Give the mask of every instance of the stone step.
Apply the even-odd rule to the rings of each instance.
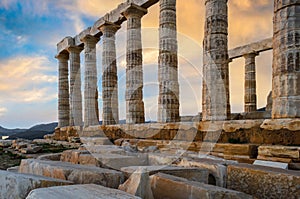
[[[300,147],[284,146],[267,146],[266,145],[258,147],[258,155],[259,155],[258,159],[276,161],[282,162],[286,162],[288,163],[293,161],[294,162],[300,162]]]
[[[161,199],[165,198],[180,199],[186,198],[201,199],[212,199],[210,198],[219,199],[227,198],[244,199],[253,199],[253,197],[244,193],[219,187],[206,184],[198,182],[190,181],[186,179],[166,174],[162,173],[160,173],[150,176],[152,192],[155,199]]]
[[[22,174],[13,172],[3,171],[0,170],[0,198],[3,199],[24,199],[28,195],[31,190],[38,188],[48,187],[55,186],[60,186],[73,184],[72,182],[68,181],[50,178],[47,177],[28,174]]]
[[[80,185],[62,186],[47,188],[36,189],[30,192],[30,193],[26,199],[69,199],[73,198],[80,199],[87,199],[91,198],[98,199],[142,199],[139,197],[137,197],[122,191],[105,187],[99,185],[91,184],[86,184],[84,185]]]
[[[129,167],[125,167],[120,170],[125,173],[125,177],[129,178],[133,173],[139,170],[142,170],[149,173],[149,175],[152,175],[158,173],[164,173],[180,177],[185,178],[189,180],[194,181],[205,183],[207,184],[208,182],[208,176],[209,174],[207,169],[194,168],[190,167],[188,168],[176,166],[133,166]]]
[[[101,168],[93,166],[79,165],[58,161],[47,161],[32,159],[23,159],[19,168],[19,172],[24,173],[28,173],[50,177],[59,179],[72,181],[76,184],[98,184],[107,187],[116,188],[124,181],[124,177],[122,173],[117,171]]]

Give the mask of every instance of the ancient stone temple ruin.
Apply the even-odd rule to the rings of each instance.
[[[97,185],[74,185],[79,192],[86,194],[107,194],[114,193],[117,198],[150,198],[300,198],[300,192],[300,44],[300,0],[274,0],[273,36],[228,50],[228,0],[203,0],[202,6],[206,8],[203,45],[203,63],[199,63],[199,68],[203,66],[202,105],[202,113],[192,117],[180,116],[179,64],[178,57],[177,24],[177,13],[176,0],[128,0],[98,20],[90,27],[73,37],[67,37],[57,44],[57,55],[59,72],[58,105],[58,126],[53,135],[48,136],[58,142],[80,140],[81,147],[77,150],[66,151],[58,155],[45,156],[38,160],[23,160],[18,172],[43,175],[71,181],[75,184],[99,184]],[[157,59],[158,83],[159,91],[157,105],[157,122],[147,123],[145,119],[142,31],[142,18],[148,14],[148,8],[159,3],[159,29],[158,39],[159,55]],[[261,52],[273,50],[272,93],[268,99],[266,111],[257,111],[256,58]],[[126,124],[119,124],[119,118],[118,69],[116,47],[118,30],[126,24],[126,87],[125,91],[126,109]],[[229,73],[230,63],[241,57],[245,59],[244,90],[244,111],[240,113],[231,113],[230,96],[230,80]],[[65,193],[67,198],[72,196],[72,186],[49,188],[56,193]],[[99,51],[96,47],[99,41],[103,41],[101,71],[97,71],[97,55]],[[102,75],[102,111],[98,107],[98,80]],[[27,198],[33,199],[37,196],[43,196],[43,190],[36,189]],[[80,63],[80,57],[84,54],[84,65]],[[102,125],[99,124],[99,114],[102,114]]]

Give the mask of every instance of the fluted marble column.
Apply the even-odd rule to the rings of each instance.
[[[102,39],[103,43],[102,62],[102,88],[103,110],[102,117],[103,121],[103,125],[108,125],[119,124],[118,96],[118,80],[117,71],[116,52],[115,35],[120,26],[112,23],[107,22],[99,28],[103,34]]]
[[[59,66],[58,65],[59,70],[58,91],[58,127],[65,127],[69,126],[70,118],[70,114],[69,95],[69,83],[68,74],[69,76],[68,67],[69,53],[65,52],[63,52],[56,56],[57,60],[58,58]]]
[[[274,0],[274,13],[273,54],[273,70],[272,95],[273,99],[272,114],[273,118],[300,118],[300,0]]]
[[[176,4],[176,0],[160,0],[160,16],[159,39],[159,52],[158,75],[159,87],[158,110],[158,122],[180,122],[179,109],[179,94],[178,71],[178,59],[177,52],[178,48],[177,41]]]
[[[202,103],[203,119],[204,121],[225,120],[230,117],[230,110],[229,87],[229,70],[228,65],[229,61],[228,54],[228,13],[227,0],[205,0],[206,11],[205,34],[204,42],[203,75],[203,92],[202,96],[203,98]]]
[[[256,85],[256,72],[255,57],[259,54],[255,53],[249,53],[251,54],[244,55],[245,61],[245,86],[244,107],[244,112],[253,112],[257,110],[257,104]]]
[[[84,48],[76,46],[72,46],[68,48],[68,49],[70,56],[70,126],[81,126],[83,125],[82,112],[82,102],[81,83],[81,73],[80,58],[80,54],[83,49]]]
[[[130,124],[143,123],[145,122],[144,110],[143,93],[143,65],[142,48],[141,25],[141,19],[147,12],[147,10],[143,8],[133,4],[122,13],[127,19],[127,46],[126,59],[127,63],[126,70],[126,123]]]
[[[84,42],[85,58],[85,80],[84,85],[85,83],[84,90],[84,126],[88,126],[99,125],[99,116],[98,103],[97,98],[98,100],[97,78],[96,56],[96,45],[99,40],[99,39],[90,35],[88,35],[81,40]]]

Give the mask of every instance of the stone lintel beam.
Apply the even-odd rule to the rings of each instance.
[[[266,39],[256,42],[246,45],[242,46],[229,50],[229,52],[228,52],[230,60],[231,60],[242,57],[247,54],[256,53],[258,53],[266,51],[273,49],[273,43],[272,39],[274,38],[269,38],[267,39]]]
[[[57,55],[61,54],[64,50],[65,52],[69,46],[73,46],[74,45],[74,41],[72,37],[68,36],[69,37],[66,37],[61,41],[57,44]]]
[[[90,34],[91,28],[92,27],[88,27],[88,28],[84,30],[80,33],[74,37],[74,44],[77,46],[83,45],[83,42],[84,38],[85,38],[90,35],[93,36],[95,36]]]
[[[81,40],[86,35],[90,35],[99,37],[102,33],[99,29],[100,25],[105,21],[109,21],[115,24],[120,25],[125,21],[126,21],[126,19],[122,14],[123,11],[132,3],[136,5],[146,9],[150,7],[159,2],[159,0],[130,0],[130,1],[123,3],[121,3],[118,7],[96,21],[93,26],[88,28],[72,38],[73,37],[67,37],[57,44],[58,46],[58,54],[63,51],[66,50],[69,45],[64,42],[67,42],[68,44],[68,40],[74,39],[74,45],[79,46],[83,44]]]

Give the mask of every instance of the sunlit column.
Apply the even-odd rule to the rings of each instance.
[[[99,40],[99,39],[90,35],[86,35],[82,40],[84,42],[85,60],[85,74],[84,97],[84,126],[88,126],[99,125],[99,119],[98,100],[97,77],[96,56],[96,45]]]
[[[159,40],[159,53],[158,74],[159,88],[158,111],[158,122],[180,122],[179,109],[179,94],[178,71],[178,59],[177,52],[178,48],[177,41],[177,35],[176,12],[176,0],[160,0],[160,17]]]
[[[103,125],[111,125],[119,123],[118,96],[118,80],[117,71],[116,52],[115,35],[120,26],[112,23],[107,22],[99,28],[103,34],[102,39],[103,43],[102,62],[102,90],[103,110],[102,117],[103,121]]]
[[[225,120],[230,117],[229,81],[229,70],[228,63],[229,65],[228,50],[228,13],[227,0],[205,0],[206,11],[205,34],[203,45],[204,45],[203,72],[203,92],[202,96],[203,98],[202,103],[203,119],[204,121]]]
[[[82,47],[72,46],[68,48],[68,50],[70,54],[70,126],[81,126],[83,125],[82,112],[82,101],[81,80],[81,69],[80,58],[80,54],[83,49]]]
[[[245,86],[244,107],[244,112],[253,112],[257,110],[257,104],[256,85],[256,72],[255,57],[259,54],[255,53],[249,53],[251,54],[244,55],[245,61]]]
[[[58,127],[65,127],[69,126],[70,118],[70,114],[69,95],[69,86],[68,71],[68,67],[69,53],[65,52],[63,52],[56,56],[58,60],[59,75],[58,86]]]
[[[126,70],[126,123],[132,124],[141,123],[145,122],[144,110],[143,93],[143,63],[142,48],[141,25],[141,19],[147,12],[147,10],[143,8],[133,4],[122,13],[127,19],[127,46],[126,59],[127,63]]]

